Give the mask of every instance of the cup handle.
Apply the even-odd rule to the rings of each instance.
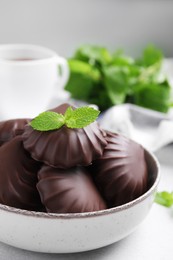
[[[59,85],[61,89],[63,89],[67,82],[69,78],[69,68],[67,60],[65,58],[58,56],[57,61],[56,59],[57,66],[60,66],[60,72],[61,70],[60,77],[58,74],[58,85]]]
[[[56,70],[57,79],[55,81],[54,87],[53,91],[52,96],[47,106],[47,109],[49,109],[56,106],[66,102],[70,99],[70,93],[64,90],[64,88],[69,78],[70,73],[67,60],[64,58],[59,56],[55,58],[55,63],[57,67]],[[61,72],[62,73],[58,73],[58,66],[60,66]]]

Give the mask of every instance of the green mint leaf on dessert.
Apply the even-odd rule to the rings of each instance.
[[[93,108],[89,107],[81,107],[70,111],[71,115],[70,116],[68,111],[67,110],[68,115],[67,113],[67,117],[65,113],[66,118],[65,123],[67,127],[72,128],[81,128],[85,127],[90,124],[96,120],[100,112],[100,111],[97,110]]]
[[[173,192],[169,193],[171,192],[164,191],[162,192],[160,192],[156,193],[155,200],[155,202],[163,206],[167,207],[171,207],[173,204]]]
[[[73,111],[72,107],[68,107],[64,115],[65,117],[65,121],[66,121],[72,116],[73,112]]]
[[[30,125],[31,125],[33,129],[40,131],[48,131],[58,129],[64,125],[65,120],[63,115],[55,112],[48,111],[40,114],[31,121]]]
[[[64,115],[54,112],[50,111],[44,112],[40,114],[32,120],[30,124],[33,129],[39,131],[47,131],[56,130],[60,128],[64,125],[65,125],[69,128],[83,128],[90,124],[96,120],[100,112],[100,111],[94,109],[90,107],[84,107],[78,108],[74,110],[73,109],[72,107],[68,107]]]

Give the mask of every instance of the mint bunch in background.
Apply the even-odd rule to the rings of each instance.
[[[170,97],[171,95],[171,88],[166,78],[161,73],[161,68],[164,56],[163,58],[163,52],[152,45],[147,46],[140,57],[136,59],[128,56],[121,50],[111,53],[104,47],[88,45],[84,45],[77,49],[72,58],[68,60],[70,71],[70,77],[65,89],[71,93],[71,97],[77,99],[98,105],[100,110],[104,110],[114,105],[125,103],[132,103],[144,107],[163,112],[167,112],[172,102]]]

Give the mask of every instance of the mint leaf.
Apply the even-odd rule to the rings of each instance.
[[[166,191],[162,191],[164,192],[160,192],[156,193],[155,200],[155,202],[166,207],[171,207],[173,204],[173,192],[170,193]]]
[[[39,131],[45,131],[56,130],[60,128],[64,125],[65,125],[70,128],[82,128],[90,124],[95,121],[98,116],[100,112],[100,111],[94,109],[90,107],[83,107],[73,110],[72,107],[68,107],[64,115],[54,112],[50,111],[44,112],[40,114],[31,121],[30,124],[33,129]]]
[[[64,125],[65,120],[63,115],[55,112],[48,111],[40,114],[31,121],[30,124],[31,125],[33,129],[40,131],[48,131],[58,129],[62,126]]]
[[[98,116],[100,112],[100,111],[94,109],[90,107],[81,107],[70,111],[71,115],[69,116],[66,117],[65,124],[70,128],[82,128],[90,124],[95,121]],[[68,114],[69,115],[69,111]]]
[[[104,82],[108,95],[110,98],[112,102],[112,104],[117,105],[122,103],[125,101],[127,90],[127,80],[129,72],[128,68],[121,66],[118,67],[114,66],[109,66],[104,69]]]
[[[74,59],[82,60],[89,63],[93,65],[102,64],[102,65],[107,64],[111,62],[111,55],[108,50],[104,47],[100,46],[86,44],[77,49],[74,56],[76,58]]]
[[[113,58],[112,60],[112,64],[119,66],[130,66],[134,64],[135,62],[133,58],[124,54],[123,50],[119,49],[120,50],[117,50],[113,53],[112,58]]]
[[[72,115],[73,114],[73,110],[72,107],[68,107],[64,115],[65,119],[65,121],[69,119]]]
[[[167,112],[170,105],[170,95],[171,89],[169,84],[168,81],[165,81],[160,84],[158,84],[154,82],[150,82],[140,83],[135,86],[133,95],[135,103],[136,104],[140,106],[145,107],[156,110],[162,112]]]
[[[143,66],[146,67],[150,66],[156,63],[160,63],[160,67],[163,59],[163,55],[162,51],[154,46],[154,45],[151,44],[147,46],[143,51],[142,57],[139,59],[137,61],[138,64]]]
[[[70,71],[70,76],[68,81],[64,89],[70,92],[72,97],[76,99],[88,100],[95,87],[95,86],[100,80],[100,74],[99,70],[88,64],[82,61],[73,59],[69,59],[68,63]]]

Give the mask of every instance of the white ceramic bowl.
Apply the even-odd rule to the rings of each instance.
[[[154,196],[160,177],[158,160],[150,153],[145,150],[149,174],[149,187],[147,192],[138,198],[124,205],[109,209],[96,212],[71,214],[52,214],[28,211],[14,208],[0,204],[0,241],[16,247],[33,251],[52,253],[65,253],[87,251],[105,246],[115,242],[129,235],[144,219],[148,213],[154,200]]]

